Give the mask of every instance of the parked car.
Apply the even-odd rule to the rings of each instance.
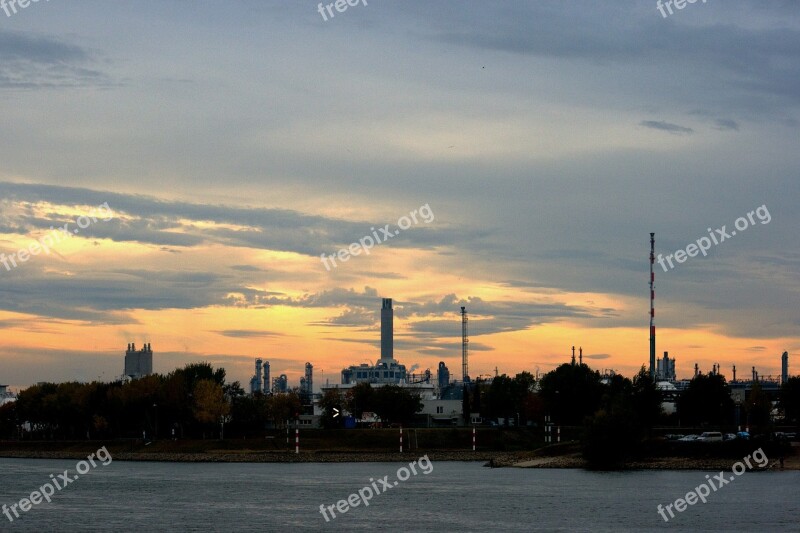
[[[736,434],[737,439],[750,440],[750,435],[749,433],[744,431],[741,431]]]
[[[723,435],[723,440],[727,441],[729,440],[733,440],[737,438],[736,434],[732,433],[727,433]]]
[[[686,435],[678,439],[679,442],[691,442],[696,441],[700,438],[699,437],[698,435],[689,434],[691,435]]]
[[[705,432],[700,435],[700,437],[696,440],[704,442],[719,442],[723,440],[723,436],[721,432]]]

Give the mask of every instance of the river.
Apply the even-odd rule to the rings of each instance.
[[[309,531],[668,531],[800,531],[800,471],[746,472],[708,496],[705,504],[699,502],[665,522],[656,509],[659,504],[666,506],[708,480],[705,476],[714,472],[678,471],[589,472],[580,470],[486,468],[477,463],[444,462],[415,464],[416,475],[410,470],[397,472],[404,463],[290,464],[112,462],[92,468],[87,464],[76,472],[76,460],[0,459],[0,503],[9,508],[55,477],[58,482],[65,469],[71,479],[80,471],[89,471],[54,493],[51,503],[43,502],[11,518],[0,514],[0,531]],[[358,505],[341,512],[334,505],[352,495]],[[325,516],[319,510],[326,505]]]

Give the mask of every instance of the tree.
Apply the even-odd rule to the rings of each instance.
[[[704,425],[721,426],[731,422],[734,404],[730,394],[730,390],[724,377],[718,374],[701,375],[692,379],[688,387],[679,397],[677,403],[677,410],[682,424],[693,425]]]
[[[471,419],[470,406],[470,394],[469,392],[470,388],[468,384],[464,384],[463,387],[462,406],[462,410],[463,420],[467,423],[469,423]]]
[[[343,419],[344,417],[342,412],[344,403],[342,396],[337,388],[326,390],[319,402],[319,406],[322,410],[321,423],[322,427],[326,429],[334,429],[343,427]],[[334,409],[339,410],[338,415]]]
[[[266,423],[269,419],[268,402],[268,398],[259,392],[252,395],[235,395],[232,400],[231,405],[231,425],[233,430],[246,433],[260,432],[265,429]]]
[[[214,380],[208,379],[200,379],[194,387],[194,414],[196,419],[202,424],[209,424],[222,423],[223,418],[230,414],[230,405],[224,394],[222,386]]]
[[[293,420],[297,418],[301,412],[302,406],[299,396],[294,392],[290,392],[283,394],[276,394],[268,398],[268,407],[269,417],[276,426],[282,427],[285,421],[289,420]]]
[[[784,413],[785,420],[789,423],[794,424],[800,423],[800,377],[790,377],[787,382],[782,385],[780,395],[780,406]]]
[[[483,386],[480,378],[476,378],[475,385],[473,393],[473,403],[472,412],[480,414],[482,411],[481,398]]]
[[[632,382],[633,408],[637,418],[637,423],[646,429],[648,433],[661,417],[662,413],[662,407],[661,394],[657,388],[647,369],[643,364]]]
[[[486,394],[486,398],[487,410],[490,418],[506,418],[506,424],[515,411],[513,379],[504,374],[494,378]]]
[[[545,405],[546,411],[551,414],[555,423],[562,425],[579,425],[583,423],[586,416],[591,415],[597,411],[600,406],[603,390],[599,373],[590,369],[587,364],[575,365],[565,363],[541,378],[540,383],[540,394]]]
[[[0,406],[0,438],[10,438],[15,437],[17,425],[17,407],[16,402],[8,402]]]
[[[374,400],[374,390],[368,382],[363,382],[357,384],[347,391],[345,399],[348,411],[357,419],[361,419],[364,411],[375,411]]]
[[[754,433],[763,432],[768,432],[771,421],[772,402],[757,381],[752,387],[748,398],[745,405],[748,423],[750,427],[755,429]]]
[[[411,421],[416,413],[422,409],[422,403],[419,396],[416,392],[410,390],[396,385],[384,385],[374,391],[374,410],[384,423],[407,423]]]
[[[237,398],[242,397],[246,394],[239,381],[234,381],[233,383],[225,384],[223,386],[223,391],[226,397],[230,400]]]

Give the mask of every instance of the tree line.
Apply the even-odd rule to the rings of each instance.
[[[61,440],[115,438],[202,438],[226,434],[245,436],[250,433],[263,431],[268,423],[279,427],[302,412],[301,397],[295,392],[272,396],[246,395],[238,381],[226,384],[224,368],[213,368],[209,363],[194,363],[164,375],[155,374],[125,382],[58,383],[39,383],[20,392],[16,401],[0,406],[0,437]]]
[[[24,437],[33,439],[140,438],[196,438],[214,436],[245,436],[261,434],[267,427],[281,427],[303,413],[312,413],[311,398],[293,392],[273,395],[246,394],[238,382],[227,383],[225,370],[206,363],[191,364],[164,375],[156,374],[125,382],[59,383],[39,383],[20,392],[16,401],[0,406],[0,438]],[[720,428],[732,427],[737,419],[757,433],[771,430],[772,402],[758,384],[754,385],[744,405],[735,406],[723,375],[697,375],[677,399],[677,412],[667,416],[661,409],[661,395],[643,366],[632,380],[619,375],[604,377],[587,365],[563,364],[537,380],[529,372],[497,376],[489,382],[480,380],[463,387],[462,408],[466,421],[472,413],[508,425],[541,427],[547,415],[555,425],[582,427],[588,456],[622,456],[651,434],[654,425]],[[343,411],[361,419],[364,412],[374,412],[384,424],[412,424],[423,406],[419,395],[412,389],[391,385],[374,387],[362,382],[349,390],[331,389],[321,396],[322,426],[336,429],[343,426]],[[800,424],[800,377],[794,377],[781,387],[780,405],[786,424]]]

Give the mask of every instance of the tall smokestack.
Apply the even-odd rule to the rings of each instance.
[[[462,323],[462,378],[464,383],[469,382],[468,359],[468,316],[465,307],[461,307]]]
[[[580,347],[579,350],[579,365],[582,365],[582,347]]]
[[[393,319],[392,298],[382,298],[381,321],[381,362],[388,363],[393,360]]]
[[[784,351],[782,355],[782,365],[781,384],[786,384],[789,378],[788,363],[788,352]]]
[[[656,333],[654,319],[654,300],[655,296],[654,289],[654,264],[655,260],[654,249],[654,233],[650,232],[650,239],[651,248],[650,255],[650,375],[652,379],[655,379],[656,356]]]

